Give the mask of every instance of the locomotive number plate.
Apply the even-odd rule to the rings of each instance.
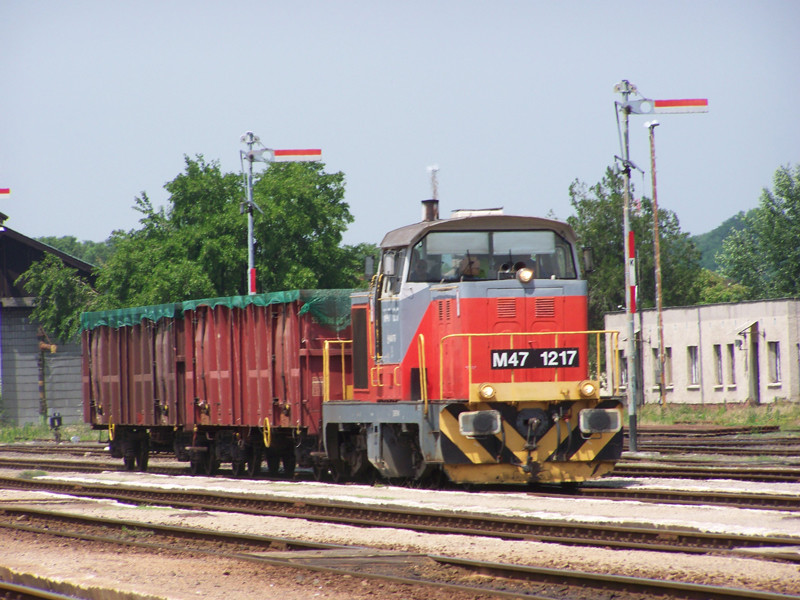
[[[579,348],[540,348],[524,350],[491,350],[491,369],[499,369],[542,368],[573,367],[579,366]]]

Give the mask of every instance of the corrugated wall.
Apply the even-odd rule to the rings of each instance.
[[[0,416],[3,422],[13,425],[40,422],[39,407],[38,326],[29,320],[31,308],[1,307],[0,312],[0,352],[2,356],[0,367]],[[81,363],[80,344],[60,345],[56,354],[45,354],[45,384],[49,413],[60,412],[64,424],[82,422]]]

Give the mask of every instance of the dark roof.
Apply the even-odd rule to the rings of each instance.
[[[573,230],[568,224],[558,221],[543,218],[506,215],[487,215],[485,216],[470,216],[430,221],[424,221],[397,229],[387,233],[380,244],[381,248],[393,248],[407,246],[415,243],[430,231],[511,230],[552,229],[568,241],[574,244],[577,238]]]
[[[92,273],[94,266],[69,255],[48,245],[28,237],[5,226],[0,225],[0,297],[25,297],[29,295],[22,289],[14,284],[17,278],[29,268],[33,262],[41,261],[46,253],[56,255],[68,266],[78,271],[79,275],[88,278],[93,284],[94,278]]]

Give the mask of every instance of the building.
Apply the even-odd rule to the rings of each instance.
[[[47,252],[58,256],[68,266],[75,269],[82,275],[90,279],[93,266],[3,226],[6,216],[0,213],[0,422],[12,425],[35,423],[56,413],[62,415],[63,424],[82,422],[81,356],[80,343],[63,344],[47,335],[31,317],[35,299],[26,295],[24,290],[15,284],[18,277],[28,269],[33,262],[41,260]]]
[[[662,309],[663,328],[665,397],[666,403],[713,404],[749,402],[763,404],[779,401],[800,401],[800,299],[772,300]],[[640,362],[638,374],[645,404],[661,402],[659,382],[659,341],[656,309],[649,309],[635,315],[634,324],[637,333]],[[605,315],[605,328],[620,331],[619,352],[623,383],[627,380],[625,354],[627,343],[628,322],[626,313],[610,313]]]

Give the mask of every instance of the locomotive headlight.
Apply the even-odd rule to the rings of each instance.
[[[582,398],[593,398],[597,396],[597,386],[595,382],[590,380],[583,380],[579,385],[579,392]]]
[[[581,432],[586,434],[603,433],[611,433],[620,431],[622,425],[621,412],[616,409],[585,409],[580,411],[579,416],[579,425]]]
[[[491,383],[485,383],[481,384],[478,390],[478,393],[481,399],[486,400],[490,400],[494,398],[496,394],[496,389]]]
[[[502,429],[502,420],[499,412],[495,410],[483,410],[481,411],[475,411],[463,412],[459,414],[459,433],[466,437],[470,437],[489,436],[498,434]]]
[[[519,269],[516,274],[518,279],[521,283],[529,283],[534,277],[534,273],[532,269],[525,267],[526,268]]]

